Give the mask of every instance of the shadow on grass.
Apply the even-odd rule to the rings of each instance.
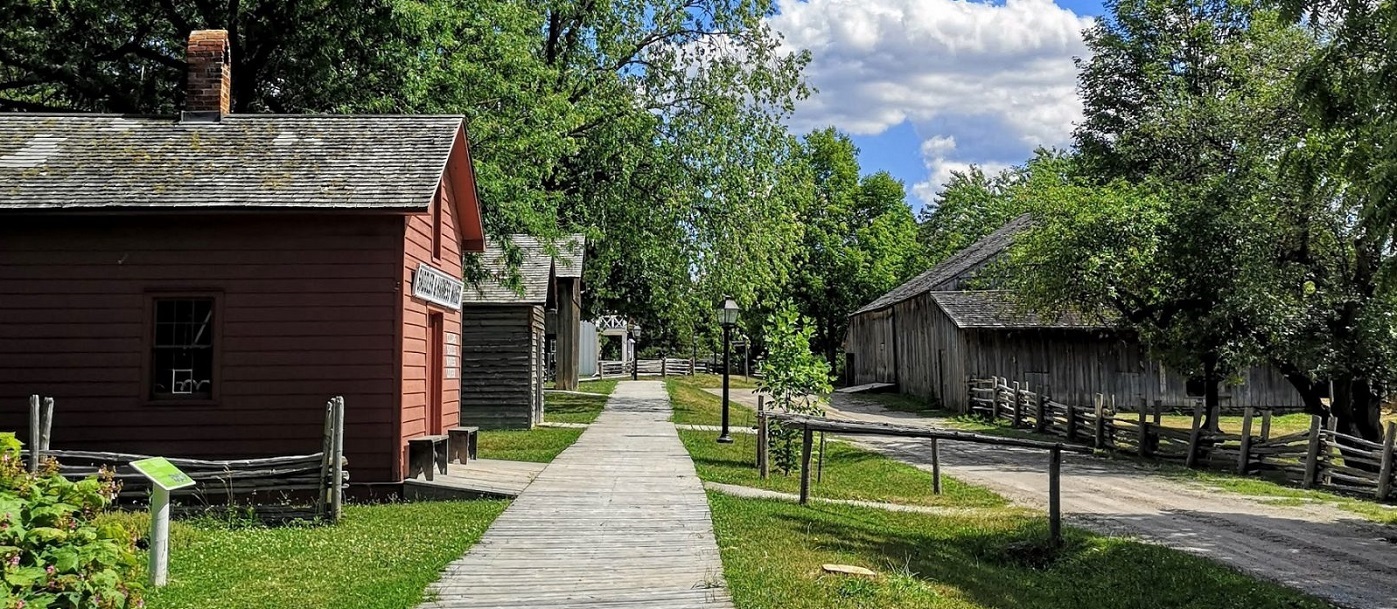
[[[1211,561],[1161,547],[1069,529],[1063,550],[1048,549],[1046,522],[1014,510],[987,510],[984,516],[941,516],[897,513],[837,506],[803,507],[775,502],[714,498],[715,516],[719,521],[723,545],[736,544],[734,564],[775,555],[783,556],[795,574],[818,572],[819,563],[842,560],[885,572],[876,585],[851,587],[823,576],[805,586],[829,588],[812,593],[840,597],[833,602],[791,603],[791,606],[910,607],[971,607],[1071,609],[1166,607],[1196,609],[1317,608],[1327,605],[1274,585],[1263,583]],[[779,606],[770,591],[778,583],[738,576],[733,587],[736,596],[756,607]],[[908,589],[906,579],[917,585]]]

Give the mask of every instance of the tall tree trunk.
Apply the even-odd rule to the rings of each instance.
[[[1331,398],[1331,412],[1336,418],[1336,430],[1342,433],[1372,441],[1380,441],[1382,437],[1381,410],[1381,394],[1370,380],[1365,378],[1355,378],[1355,375],[1345,374],[1334,379],[1334,394]]]

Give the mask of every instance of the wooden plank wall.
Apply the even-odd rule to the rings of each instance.
[[[455,277],[462,277],[461,255],[453,193],[450,188],[441,188],[432,204],[441,207],[439,217],[431,213],[409,216],[404,221],[403,253],[401,271],[402,295],[400,437],[397,453],[399,476],[407,476],[407,439],[443,432],[445,428],[456,425],[458,420],[460,379],[442,374],[441,398],[442,402],[440,421],[427,421],[428,377],[428,315],[435,312],[443,315],[445,335],[460,334],[462,313],[418,300],[412,296],[412,277],[420,263],[425,263]],[[440,231],[440,250],[432,246],[436,230]],[[440,219],[441,227],[434,226],[435,217]]]
[[[516,304],[512,305],[467,305],[462,326],[461,365],[462,385],[460,423],[488,429],[515,428],[524,430],[532,426],[538,374],[538,338],[543,332],[543,309],[536,305]]]
[[[853,368],[851,373],[845,373],[852,385],[880,382],[885,383],[896,383],[896,374],[892,362],[892,353],[893,343],[891,322],[892,308],[864,313],[857,316],[851,317],[847,337],[846,353],[853,354]]]
[[[397,371],[394,367],[401,216],[315,215],[11,217],[0,220],[0,430],[25,430],[29,394],[52,395],[56,400],[51,446],[56,449],[114,451],[209,459],[243,458],[319,452],[326,399],[342,394],[346,402],[346,452],[355,482],[392,480]],[[214,403],[173,405],[147,402],[140,389],[143,366],[148,359],[146,303],[154,293],[167,291],[220,292],[218,398]]]
[[[894,305],[894,333],[897,337],[898,349],[896,361],[899,390],[903,393],[938,402],[945,408],[967,409],[964,383],[967,346],[964,336],[932,300],[929,295],[924,294]]]
[[[580,332],[581,319],[580,304],[581,278],[559,277],[556,279],[557,293],[557,324],[556,361],[557,368],[555,377],[556,387],[561,390],[577,390],[579,380],[581,339]]]

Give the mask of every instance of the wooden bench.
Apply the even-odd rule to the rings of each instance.
[[[414,478],[418,473],[422,473],[426,480],[433,480],[436,470],[445,475],[447,471],[447,456],[449,441],[449,435],[429,435],[408,440],[409,478]]]
[[[459,426],[448,429],[448,462],[453,461],[464,465],[470,461],[477,459],[478,434],[479,428],[472,426]]]

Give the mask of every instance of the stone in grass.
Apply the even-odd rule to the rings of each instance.
[[[822,568],[824,572],[838,574],[868,577],[875,577],[877,574],[872,570],[862,567],[850,565],[834,564],[823,564]]]

